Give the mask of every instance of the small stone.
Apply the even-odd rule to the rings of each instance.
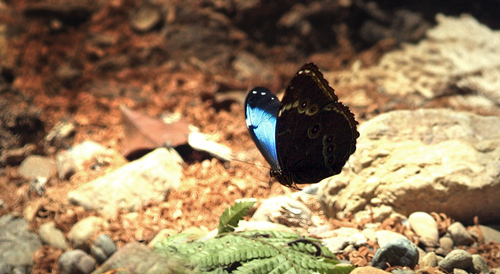
[[[430,214],[423,212],[415,212],[410,215],[408,219],[410,226],[416,234],[420,237],[420,241],[427,247],[434,247],[438,245],[439,232],[438,231],[438,225],[436,221]]]
[[[56,174],[56,166],[54,161],[50,158],[45,157],[37,155],[31,155],[24,159],[19,168],[19,172],[24,178],[28,179],[33,180],[37,178],[49,178]]]
[[[395,269],[390,273],[397,274],[414,274],[415,272],[413,270],[407,269]]]
[[[406,266],[410,268],[414,268],[418,262],[419,258],[419,252],[417,248],[413,243],[406,239],[396,239],[391,241],[377,250],[372,260],[371,265],[378,268],[385,269],[389,266]]]
[[[101,264],[106,261],[109,257],[117,251],[117,248],[115,244],[111,238],[107,235],[103,234],[100,234],[92,244],[90,248],[91,253],[100,265]]]
[[[89,255],[82,250],[78,249],[74,249],[76,250],[71,250],[64,253],[59,257],[59,273],[62,274],[74,274],[72,273],[88,274],[92,272],[96,267],[96,263],[94,259]]]
[[[350,254],[352,252],[356,251],[356,249],[354,245],[351,244],[349,245],[345,248],[344,249],[342,252],[343,253]]]
[[[53,222],[48,222],[46,223],[41,225],[39,229],[39,236],[42,242],[51,246],[55,247],[64,251],[67,249],[67,243],[61,230],[55,227],[55,223]]]
[[[376,232],[378,245],[382,247],[395,240],[400,239],[408,240],[405,236],[398,233],[386,230],[381,230]]]
[[[363,246],[367,244],[367,238],[361,233],[357,233],[349,236],[349,239],[350,243],[357,247]]]
[[[361,233],[366,237],[368,241],[376,242],[378,241],[377,232],[374,228],[365,228]]]
[[[438,265],[443,268],[450,273],[453,269],[457,268],[462,269],[467,269],[472,266],[472,255],[470,254],[466,251],[457,249],[452,251],[441,261],[440,261]]]
[[[334,253],[338,253],[343,252],[344,248],[346,248],[349,244],[349,238],[344,236],[338,236],[340,237],[336,237],[325,239],[322,240],[322,241],[327,248],[332,252]]]
[[[452,250],[453,248],[454,243],[453,238],[452,240],[450,236],[446,236],[446,235],[439,239],[439,247],[443,248],[445,250]]]
[[[85,244],[95,233],[108,225],[108,224],[103,218],[92,216],[79,220],[76,224],[75,223],[68,234],[68,238],[74,247],[79,248],[85,248]]]
[[[139,8],[133,16],[131,21],[131,25],[133,29],[139,32],[148,32],[159,26],[162,22],[162,15],[159,8],[151,4],[144,4]]]
[[[388,273],[380,269],[369,266],[364,266],[366,267],[358,267],[349,273],[352,274],[386,274]]]
[[[421,268],[428,267],[436,267],[438,264],[438,262],[436,254],[434,252],[430,252],[426,254],[419,263],[419,264]]]
[[[456,246],[465,245],[469,245],[473,243],[473,241],[472,237],[465,227],[464,227],[462,223],[458,222],[454,222],[454,223],[450,225],[446,230],[450,233],[454,243]]]
[[[472,257],[472,261],[474,273],[485,274],[491,273],[489,271],[488,265],[482,256],[477,254],[473,254]]]
[[[455,268],[454,270],[453,268],[453,274],[468,274],[468,272],[462,269]]]

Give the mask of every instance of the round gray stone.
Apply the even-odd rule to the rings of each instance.
[[[421,268],[426,267],[436,267],[438,264],[438,260],[436,255],[434,252],[430,252],[423,256],[421,262],[420,260],[419,264]]]
[[[454,242],[450,235],[449,236],[445,235],[439,239],[439,246],[445,250],[447,250],[448,251],[453,249]]]
[[[98,262],[100,264],[101,264],[106,261],[109,257],[117,251],[117,248],[115,244],[111,238],[107,235],[104,234],[100,234],[92,244],[90,248],[90,252]]]
[[[413,243],[406,239],[397,239],[388,243],[377,250],[372,260],[371,265],[378,268],[385,269],[389,266],[406,266],[411,268],[415,267],[418,262],[419,258],[419,252],[417,248]]]
[[[454,223],[450,225],[447,229],[451,236],[455,245],[457,246],[464,245],[470,245],[473,241],[473,240],[471,235],[463,225],[462,223],[458,222],[454,222]]]
[[[449,272],[454,271],[452,270],[456,268],[461,269],[465,269],[463,270],[470,268],[472,265],[472,255],[467,252],[468,251],[462,250],[457,250],[459,249],[451,251],[443,260],[441,260],[438,264],[439,266],[443,268],[447,271]]]
[[[59,274],[71,274],[76,273],[87,274],[92,272],[96,267],[96,263],[94,259],[84,251],[79,249],[74,249],[76,250],[71,250],[64,253],[59,257]]]
[[[473,254],[472,257],[472,261],[474,273],[485,274],[490,273],[489,270],[488,266],[486,262],[481,255],[475,254]]]
[[[67,243],[61,230],[57,229],[54,222],[48,222],[46,223],[41,225],[39,229],[39,236],[42,242],[51,246],[53,246],[60,249],[64,251],[67,249]]]

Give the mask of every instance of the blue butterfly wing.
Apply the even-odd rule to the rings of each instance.
[[[272,168],[277,169],[279,168],[279,164],[276,145],[276,132],[277,116],[280,106],[280,101],[272,92],[265,88],[257,87],[249,92],[245,101],[245,114],[246,124],[252,138],[260,151]]]

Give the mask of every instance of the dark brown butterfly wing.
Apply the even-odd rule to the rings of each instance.
[[[283,185],[291,186],[293,182],[297,184],[316,183],[323,179],[340,173],[348,158],[356,150],[356,139],[360,136],[356,128],[357,123],[348,107],[339,102],[333,90],[315,65],[308,62],[296,74],[287,88],[278,113],[276,132],[276,143],[278,158],[281,170],[275,170],[271,172]]]

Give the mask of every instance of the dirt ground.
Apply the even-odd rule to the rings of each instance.
[[[126,150],[120,105],[154,117],[173,112],[219,143],[230,147],[240,161],[225,162],[196,153],[187,155],[181,187],[171,192],[163,203],[146,205],[136,214],[121,212],[106,231],[119,246],[132,241],[149,242],[161,228],[170,228],[180,232],[190,227],[199,227],[211,230],[217,227],[220,214],[237,199],[248,198],[264,199],[293,192],[277,183],[269,187],[267,165],[252,141],[245,126],[242,102],[250,88],[258,85],[281,91],[301,65],[307,61],[313,61],[324,71],[347,69],[355,60],[361,60],[364,67],[375,64],[384,53],[396,48],[403,42],[415,42],[423,38],[426,29],[434,24],[434,14],[442,7],[436,6],[420,14],[417,7],[402,7],[393,3],[379,6],[361,1],[303,1],[298,4],[281,1],[272,4],[256,1],[147,1],[131,0],[89,1],[34,1],[23,0],[0,3],[0,22],[3,35],[0,39],[0,106],[11,111],[12,123],[7,131],[0,135],[2,154],[11,153],[17,157],[4,158],[0,166],[0,197],[3,201],[0,215],[9,214],[26,217],[32,230],[37,231],[41,224],[52,221],[65,233],[80,219],[97,214],[69,204],[65,196],[69,191],[122,165],[126,161],[110,161],[96,169],[94,161],[68,181],[52,177],[43,196],[29,191],[29,182],[21,177],[17,170],[20,163],[27,155],[36,154],[52,157],[58,152],[86,140],[91,140],[119,152]],[[373,99],[373,104],[365,108],[351,108],[360,123],[384,111],[415,107],[447,107],[446,102],[435,100],[424,106],[413,106],[373,90],[367,92]],[[34,273],[57,273],[57,257],[62,252],[45,246],[36,255]],[[45,136],[60,122],[75,125],[74,134],[62,143],[49,142]],[[483,14],[481,20],[492,27],[498,27],[489,10],[464,5],[463,9]],[[362,265],[367,263],[373,251],[361,250],[355,254],[344,256]],[[345,220],[329,220],[322,218],[322,223],[328,223],[335,227],[364,225]],[[386,220],[385,228],[408,234],[395,220]],[[321,216],[321,210],[316,202],[308,201],[316,216]],[[412,17],[412,21],[395,24],[398,19]],[[349,91],[335,90],[340,99]],[[456,7],[449,13],[456,14],[464,11]],[[391,109],[383,108],[390,99]]]

